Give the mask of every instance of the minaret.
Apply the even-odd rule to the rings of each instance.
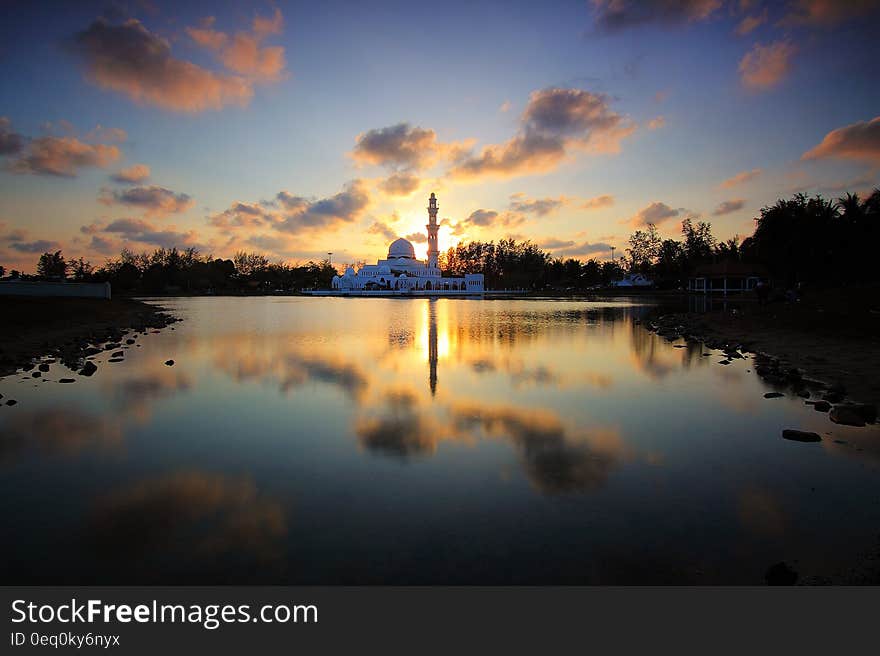
[[[429,218],[429,222],[426,226],[428,238],[428,248],[427,252],[428,258],[428,267],[433,268],[438,268],[438,257],[439,253],[438,246],[438,232],[437,215],[438,209],[437,200],[434,193],[432,192],[429,199],[428,212]]]

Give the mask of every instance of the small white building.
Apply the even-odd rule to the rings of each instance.
[[[332,290],[342,292],[356,291],[398,293],[426,292],[431,293],[443,292],[462,293],[482,293],[484,289],[484,274],[467,274],[463,277],[443,277],[438,262],[439,252],[437,238],[438,229],[437,218],[438,206],[435,194],[431,193],[428,206],[429,222],[426,226],[428,237],[428,260],[424,261],[416,259],[413,244],[401,237],[390,244],[386,259],[379,259],[375,265],[365,265],[355,272],[354,267],[348,267],[342,276],[334,276],[332,280]]]
[[[654,283],[643,275],[641,274],[626,274],[624,278],[618,281],[615,281],[611,284],[615,287],[628,288],[647,288],[652,287]]]

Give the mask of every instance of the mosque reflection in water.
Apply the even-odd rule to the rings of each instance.
[[[856,502],[880,487],[876,479],[878,431],[833,426],[834,438],[796,448],[778,438],[783,425],[827,433],[827,416],[805,409],[799,398],[767,402],[747,360],[721,367],[699,343],[669,343],[640,325],[648,306],[627,302],[501,301],[452,299],[199,298],[162,300],[185,320],[172,331],[143,337],[120,364],[99,363],[99,373],[74,385],[34,384],[16,379],[0,380],[0,392],[21,402],[0,418],[0,493],[6,527],[19,538],[0,546],[4,579],[10,583],[235,583],[677,583],[760,582],[767,563],[795,557],[821,575],[833,575],[834,553],[843,559],[872,540],[869,504]],[[830,491],[820,497],[807,491],[820,484]]]

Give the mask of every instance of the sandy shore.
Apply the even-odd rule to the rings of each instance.
[[[120,341],[129,331],[143,332],[164,327],[177,320],[158,307],[131,299],[93,299],[0,297],[0,316],[4,317],[0,325],[0,376],[6,376],[21,368],[30,366],[36,359],[48,356],[55,357],[71,368],[78,368],[91,351],[103,349]]]

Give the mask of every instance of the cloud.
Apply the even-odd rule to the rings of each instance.
[[[370,130],[358,135],[352,157],[359,163],[385,166],[397,169],[412,170],[420,170],[430,165],[442,147],[437,141],[436,134],[433,130],[414,127],[405,122],[388,127]]]
[[[111,240],[97,235],[93,235],[90,241],[89,248],[90,250],[104,255],[108,255],[112,253],[117,252],[120,250],[117,244]]]
[[[380,189],[393,196],[405,196],[410,194],[418,188],[420,180],[417,176],[406,173],[395,173],[382,182],[378,185]]]
[[[802,155],[803,160],[830,158],[858,160],[864,161],[872,165],[880,165],[880,115],[868,121],[857,122],[834,130],[828,133],[819,144]]]
[[[464,179],[476,179],[484,176],[507,177],[518,175],[548,172],[556,167],[571,150],[579,149],[595,153],[614,153],[620,150],[620,141],[635,130],[635,126],[629,119],[611,110],[608,96],[579,89],[547,88],[532,93],[527,106],[520,118],[518,134],[502,144],[484,146],[479,153],[462,157],[450,172],[453,177]]]
[[[214,52],[217,57],[226,68],[251,80],[263,82],[273,82],[282,78],[286,68],[285,49],[279,46],[263,46],[262,41],[268,35],[281,33],[284,23],[281,11],[276,8],[272,18],[255,17],[251,31],[239,31],[232,35],[213,29],[213,18],[208,19],[201,27],[190,27],[185,30],[195,43]]]
[[[491,226],[499,215],[498,211],[479,209],[471,213],[465,220],[468,224],[484,227]]]
[[[572,240],[563,240],[555,238],[550,238],[538,244],[541,249],[554,250],[574,246],[575,242]]]
[[[572,242],[569,245],[554,249],[556,257],[571,257],[575,258],[601,254],[609,254],[611,246],[609,244],[601,242],[593,243],[586,241],[579,244]]]
[[[233,227],[259,227],[269,224],[273,222],[272,214],[259,204],[252,204],[240,202],[235,202],[231,207],[223,212],[210,217],[209,222],[216,227],[227,229]]]
[[[722,216],[736,212],[742,209],[745,205],[745,199],[735,199],[722,202],[713,212],[713,216]]]
[[[679,216],[680,210],[669,207],[666,203],[655,201],[640,210],[634,216],[629,219],[628,223],[634,227],[645,226],[649,224],[653,224],[657,225],[672,218]]]
[[[803,25],[817,27],[832,27],[847,21],[873,12],[880,8],[880,1],[876,0],[795,0],[790,3],[791,11],[782,19],[782,24],[788,26],[798,26]]]
[[[14,155],[22,151],[25,145],[25,139],[23,135],[16,133],[11,130],[11,120],[7,117],[0,117],[0,156]]]
[[[129,19],[121,24],[112,24],[103,18],[98,18],[87,29],[75,34],[70,48],[83,61],[88,79],[95,85],[121,93],[138,104],[151,104],[172,111],[195,113],[210,109],[217,110],[231,104],[243,106],[248,104],[253,94],[252,83],[243,77],[217,73],[187,61],[172,57],[170,42],[149,31],[137,19]]]
[[[721,188],[728,189],[753,180],[760,176],[764,172],[759,167],[754,169],[740,172],[730,178],[723,181],[719,186]]]
[[[721,0],[592,0],[594,20],[600,30],[614,32],[641,25],[653,23],[671,25],[702,21],[710,17],[722,4]]]
[[[565,197],[555,198],[528,199],[521,193],[511,195],[509,209],[516,212],[527,214],[534,214],[538,216],[544,216],[562,207],[567,201]]]
[[[130,235],[155,231],[155,227],[151,224],[141,219],[123,218],[114,221],[102,228],[104,232],[119,233]]]
[[[7,231],[7,223],[4,221],[0,221],[0,242],[21,242],[27,240],[27,231],[20,228],[12,228]]]
[[[767,21],[768,17],[767,9],[765,8],[762,13],[751,15],[747,15],[740,21],[735,29],[735,33],[740,36],[744,36],[752,32]]]
[[[424,233],[418,232],[417,232],[406,235],[405,237],[408,241],[416,243],[427,243],[427,237]]]
[[[141,183],[148,179],[151,174],[150,166],[143,164],[136,164],[110,176],[111,180],[122,183]]]
[[[587,200],[578,207],[589,210],[594,210],[612,206],[614,203],[614,197],[610,195],[600,195]]]
[[[746,87],[753,90],[766,90],[776,85],[789,73],[791,65],[790,61],[796,51],[795,46],[787,41],[778,41],[765,45],[758,43],[740,60],[739,69],[742,84]]]
[[[23,253],[41,253],[51,251],[59,250],[63,247],[59,242],[46,240],[35,240],[37,241],[25,242],[16,242],[10,243],[10,248]]]
[[[658,116],[648,121],[647,125],[648,129],[653,130],[659,129],[665,126],[666,121],[664,116]]]
[[[88,144],[74,137],[64,137],[44,136],[29,141],[16,159],[9,162],[6,169],[19,174],[50,175],[62,177],[75,177],[81,168],[90,167],[104,168],[110,165],[120,157],[120,151],[117,146],[104,144]]]
[[[510,100],[506,100],[500,105],[499,109],[502,113],[506,113],[507,112],[512,108],[512,104]]]
[[[368,228],[367,233],[374,234],[384,237],[385,241],[391,242],[397,238],[397,233],[389,226],[385,223],[376,221]]]
[[[287,206],[289,211],[283,219],[274,225],[276,229],[287,232],[297,232],[303,229],[310,229],[334,226],[341,223],[351,223],[360,217],[370,204],[370,198],[365,183],[359,178],[347,184],[342,191],[331,197],[314,201],[306,201],[301,198],[288,195],[284,192],[279,193],[278,199]]]
[[[243,228],[248,229],[267,226],[279,231],[292,233],[312,229],[332,227],[342,223],[350,223],[360,218],[370,205],[370,198],[364,180],[356,179],[346,184],[342,192],[330,197],[316,200],[292,194],[286,191],[278,192],[273,200],[259,203],[248,203],[237,201],[226,210],[208,218],[209,224],[227,233]]]
[[[164,215],[184,212],[194,205],[194,200],[188,195],[184,193],[176,193],[166,188],[155,185],[133,187],[120,191],[116,190],[112,191],[106,190],[104,195],[98,199],[105,204],[121,204],[143,208],[150,215]]]

